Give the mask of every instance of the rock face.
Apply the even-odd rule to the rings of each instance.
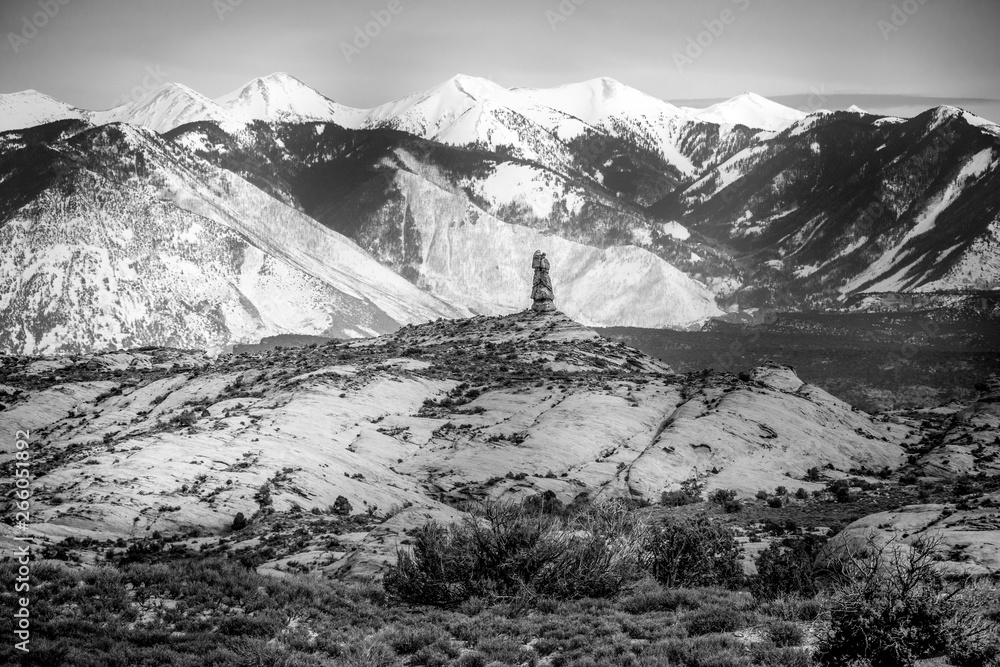
[[[940,555],[936,563],[941,572],[951,576],[984,575],[1000,571],[1000,515],[994,507],[965,510],[956,510],[954,505],[928,504],[907,506],[897,510],[869,515],[852,523],[833,538],[820,558],[820,565],[828,566],[850,554],[869,548],[890,544],[904,552],[920,541],[927,540],[937,544],[937,550]]]
[[[532,267],[534,271],[532,295],[532,310],[539,312],[551,312],[556,310],[554,303],[554,293],[549,272],[550,266],[545,254],[541,250],[536,250],[533,256]]]
[[[71,536],[108,540],[184,534],[194,528],[226,536],[236,514],[264,520],[257,494],[265,484],[269,489],[269,507],[290,527],[346,496],[356,511],[395,518],[351,539],[359,552],[317,545],[332,572],[374,573],[375,563],[392,559],[405,529],[432,517],[449,518],[458,504],[486,497],[516,499],[551,491],[566,504],[585,491],[593,498],[628,497],[655,500],[661,492],[695,482],[705,492],[728,487],[746,498],[759,489],[792,483],[812,491],[822,485],[802,480],[808,468],[830,464],[837,469],[897,467],[905,455],[898,443],[906,429],[879,423],[797,378],[790,368],[770,364],[754,371],[747,381],[725,373],[675,374],[667,364],[607,339],[556,311],[543,317],[530,310],[503,317],[480,317],[407,326],[380,338],[210,358],[201,354],[156,348],[108,354],[40,358],[0,357],[0,463],[0,476],[13,475],[15,430],[31,430],[34,508],[27,536],[39,546]],[[0,548],[18,546],[16,528],[0,523]]]

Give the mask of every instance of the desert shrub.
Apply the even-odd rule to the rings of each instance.
[[[768,492],[764,490],[758,490],[755,495],[755,498],[759,500],[767,500],[769,496]]]
[[[810,597],[816,594],[818,589],[814,564],[819,549],[826,540],[812,537],[786,539],[781,543],[775,542],[762,551],[756,560],[757,573],[752,580],[751,589],[756,598],[770,600],[787,595],[798,595]]]
[[[814,663],[807,649],[786,647],[778,647],[765,643],[752,645],[750,652],[751,664],[769,667],[812,667]]]
[[[667,518],[660,524],[650,529],[647,540],[647,556],[653,576],[662,584],[669,587],[722,585],[732,586],[742,582],[739,547],[731,530],[710,520],[703,515],[692,518]]]
[[[773,621],[765,627],[766,635],[770,641],[779,647],[787,647],[798,646],[802,644],[804,637],[804,633],[801,627],[797,623],[786,621]]]
[[[419,529],[414,537],[412,551],[397,553],[397,562],[382,580],[386,591],[393,597],[411,602],[442,605],[458,603],[473,596],[492,600],[544,596],[560,599],[611,596],[638,576],[642,526],[620,505],[608,504],[591,505],[586,512],[568,520],[519,504],[488,503],[477,509],[475,515],[462,522],[448,526],[428,524]]]
[[[710,502],[720,505],[724,505],[728,502],[734,501],[737,495],[736,491],[725,489],[718,489],[709,495]]]
[[[742,510],[742,504],[736,498],[736,490],[718,489],[709,495],[709,501],[713,503],[721,506],[726,513],[735,513]]]
[[[743,611],[730,605],[716,604],[688,613],[684,619],[684,624],[689,634],[695,636],[714,633],[731,632],[744,628],[747,624],[747,618]]]
[[[660,505],[667,507],[677,507],[697,503],[702,501],[700,496],[687,490],[682,489],[674,491],[662,491],[660,499]]]
[[[354,508],[345,496],[338,495],[332,507],[333,514],[344,516],[349,516]]]
[[[274,636],[281,624],[274,619],[245,616],[230,616],[223,619],[218,626],[218,632],[223,635],[257,637],[262,638]]]
[[[632,594],[624,598],[620,602],[621,609],[630,614],[639,615],[658,612],[674,612],[682,609],[691,610],[699,608],[706,602],[708,597],[705,593],[704,589],[664,588],[654,581],[647,581],[651,586],[644,587],[640,584]]]
[[[807,491],[801,487],[795,491],[795,498],[799,500],[804,500],[808,499],[809,495]]]
[[[447,635],[443,629],[432,624],[420,623],[414,625],[396,624],[382,629],[378,634],[378,639],[387,644],[399,655],[411,655],[443,639],[447,639]]]
[[[549,490],[542,493],[530,496],[524,500],[527,510],[537,512],[548,514],[562,515],[566,513],[566,509],[563,503],[558,499],[553,491]]]
[[[847,553],[841,562],[842,581],[833,598],[830,631],[821,639],[816,658],[823,665],[849,665],[862,661],[887,667],[910,666],[918,659],[951,650],[958,659],[987,650],[995,633],[990,624],[977,621],[964,599],[966,583],[947,583],[935,566],[940,544],[939,540],[926,540],[907,546],[896,540],[881,543],[871,535],[862,549]]]
[[[951,601],[953,610],[946,627],[948,640],[946,652],[950,662],[957,667],[1000,667],[1000,594],[995,581],[983,580],[964,583]]]
[[[773,600],[768,600],[758,603],[757,610],[763,615],[786,621],[792,621],[813,622],[826,612],[825,599],[820,597],[809,599],[797,597],[780,597]]]
[[[775,496],[768,499],[767,503],[769,507],[774,508],[782,508],[783,504],[782,498],[778,496]]]
[[[271,493],[270,484],[266,482],[259,489],[254,496],[261,508],[270,507],[273,503]]]
[[[244,529],[249,524],[245,516],[242,512],[238,512],[234,518],[231,526],[233,531],[238,531]]]
[[[670,639],[660,642],[644,652],[644,658],[648,656],[651,661],[643,664],[725,667],[741,667],[747,664],[744,647],[735,637],[723,635],[710,635],[685,638]]]
[[[827,489],[833,496],[836,501],[841,503],[845,503],[851,501],[850,486],[849,480],[839,479],[828,484]]]

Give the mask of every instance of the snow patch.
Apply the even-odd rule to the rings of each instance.
[[[683,241],[689,239],[691,235],[690,231],[686,227],[675,221],[671,221],[660,224],[660,230],[663,234]]]

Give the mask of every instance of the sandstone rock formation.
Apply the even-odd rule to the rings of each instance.
[[[905,551],[924,539],[937,546],[937,566],[943,574],[955,576],[992,574],[1000,571],[1000,515],[994,506],[957,511],[952,504],[925,504],[908,506],[892,511],[873,514],[855,521],[832,539],[820,559],[820,566],[830,566],[847,555],[860,552],[868,548],[890,544]]]
[[[532,295],[532,309],[536,312],[551,312],[556,310],[554,303],[554,294],[549,271],[550,266],[545,254],[541,250],[536,250],[533,256],[532,267],[534,271]]]
[[[831,465],[837,469],[897,467],[905,457],[898,443],[909,429],[880,423],[798,378],[790,368],[771,364],[753,371],[748,381],[726,373],[675,374],[667,364],[610,340],[557,312],[541,317],[530,311],[507,316],[442,321],[404,328],[384,337],[210,358],[182,351],[157,349],[45,359],[7,358],[0,366],[0,388],[6,409],[0,413],[0,476],[13,474],[13,430],[31,429],[33,460],[32,523],[24,534],[0,523],[0,547],[16,546],[23,535],[41,548],[69,537],[99,540],[140,539],[157,533],[176,537],[177,548],[196,550],[229,534],[234,515],[241,511],[252,523],[227,549],[257,553],[257,536],[281,530],[289,542],[261,566],[263,572],[306,561],[339,576],[372,575],[406,538],[402,531],[429,518],[450,518],[461,503],[486,497],[516,499],[550,491],[567,505],[584,491],[592,498],[623,496],[653,500],[693,479],[705,492],[728,487],[747,499],[758,489],[794,484],[812,490],[823,486],[803,479],[809,467]],[[344,535],[319,533],[304,547],[290,536],[343,495],[358,512],[389,521]],[[265,485],[270,490],[266,513],[258,496]]]

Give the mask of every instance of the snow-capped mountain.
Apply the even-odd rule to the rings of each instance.
[[[683,139],[698,120],[673,105],[652,97],[608,77],[548,89],[514,89],[515,93],[538,104],[558,110],[608,134],[648,143],[683,174],[689,176],[697,172],[700,165]]]
[[[163,133],[185,124],[200,121],[211,121],[232,131],[244,126],[244,120],[231,113],[203,95],[181,84],[167,82],[161,85],[136,100],[105,111],[91,112],[89,120],[96,125],[104,125],[114,123],[125,123],[145,127],[159,133]]]
[[[572,168],[574,160],[567,143],[589,130],[585,123],[554,109],[533,103],[486,79],[458,75],[431,89],[417,92],[373,109],[365,117],[363,127],[393,129],[449,145],[479,147],[494,151],[503,150],[523,159],[538,161],[563,171]]]
[[[783,130],[794,122],[799,121],[808,116],[805,112],[782,105],[756,94],[748,92],[723,102],[701,109],[682,107],[682,111],[699,120],[719,125],[734,126],[739,125],[774,132]]]
[[[491,138],[471,131],[475,130],[486,131],[490,130],[470,121],[482,119],[483,114],[498,114],[504,111],[515,114],[553,134],[561,140],[570,140],[585,131],[585,123],[556,109],[536,104],[486,79],[462,75],[458,75],[426,91],[420,91],[373,109],[366,115],[365,127],[390,127],[435,140],[448,132],[445,143],[464,145]],[[517,128],[508,128],[506,139],[517,139],[512,133]],[[504,119],[495,118],[502,124]]]
[[[361,127],[367,111],[343,106],[327,98],[287,73],[276,73],[252,81],[229,94],[216,98],[215,102],[229,113],[243,121],[288,122],[294,123],[315,121],[333,123],[346,127]]]
[[[35,90],[27,90],[19,92],[6,94],[0,94],[0,132],[25,129],[52,122],[69,119],[83,119],[87,117],[87,112],[54,99]]]
[[[750,288],[758,301],[791,294],[793,300],[865,292],[920,292],[961,289],[1000,284],[1000,126],[953,107],[940,107],[908,120],[886,123],[880,117],[850,112],[816,113],[794,124],[774,138],[744,150],[675,195],[670,213],[692,228],[717,239],[754,260],[756,277],[748,280],[768,289]]]
[[[997,284],[1000,127],[958,109],[940,108],[912,119],[886,118],[858,111],[802,113],[749,94],[705,110],[680,109],[607,78],[549,89],[506,89],[484,79],[462,76],[371,110],[345,108],[283,73],[261,78],[215,101],[179,84],[166,84],[133,102],[105,112],[82,112],[33,92],[4,96],[8,124],[55,121],[0,134],[0,232],[10,253],[0,297],[11,350],[83,349],[168,341],[215,348],[280,332],[362,335],[449,313],[502,313],[527,305],[525,255],[540,247],[555,259],[558,305],[575,319],[594,325],[689,326],[733,307],[838,305],[846,297],[875,292],[962,290]],[[99,247],[120,248],[104,258]]]

